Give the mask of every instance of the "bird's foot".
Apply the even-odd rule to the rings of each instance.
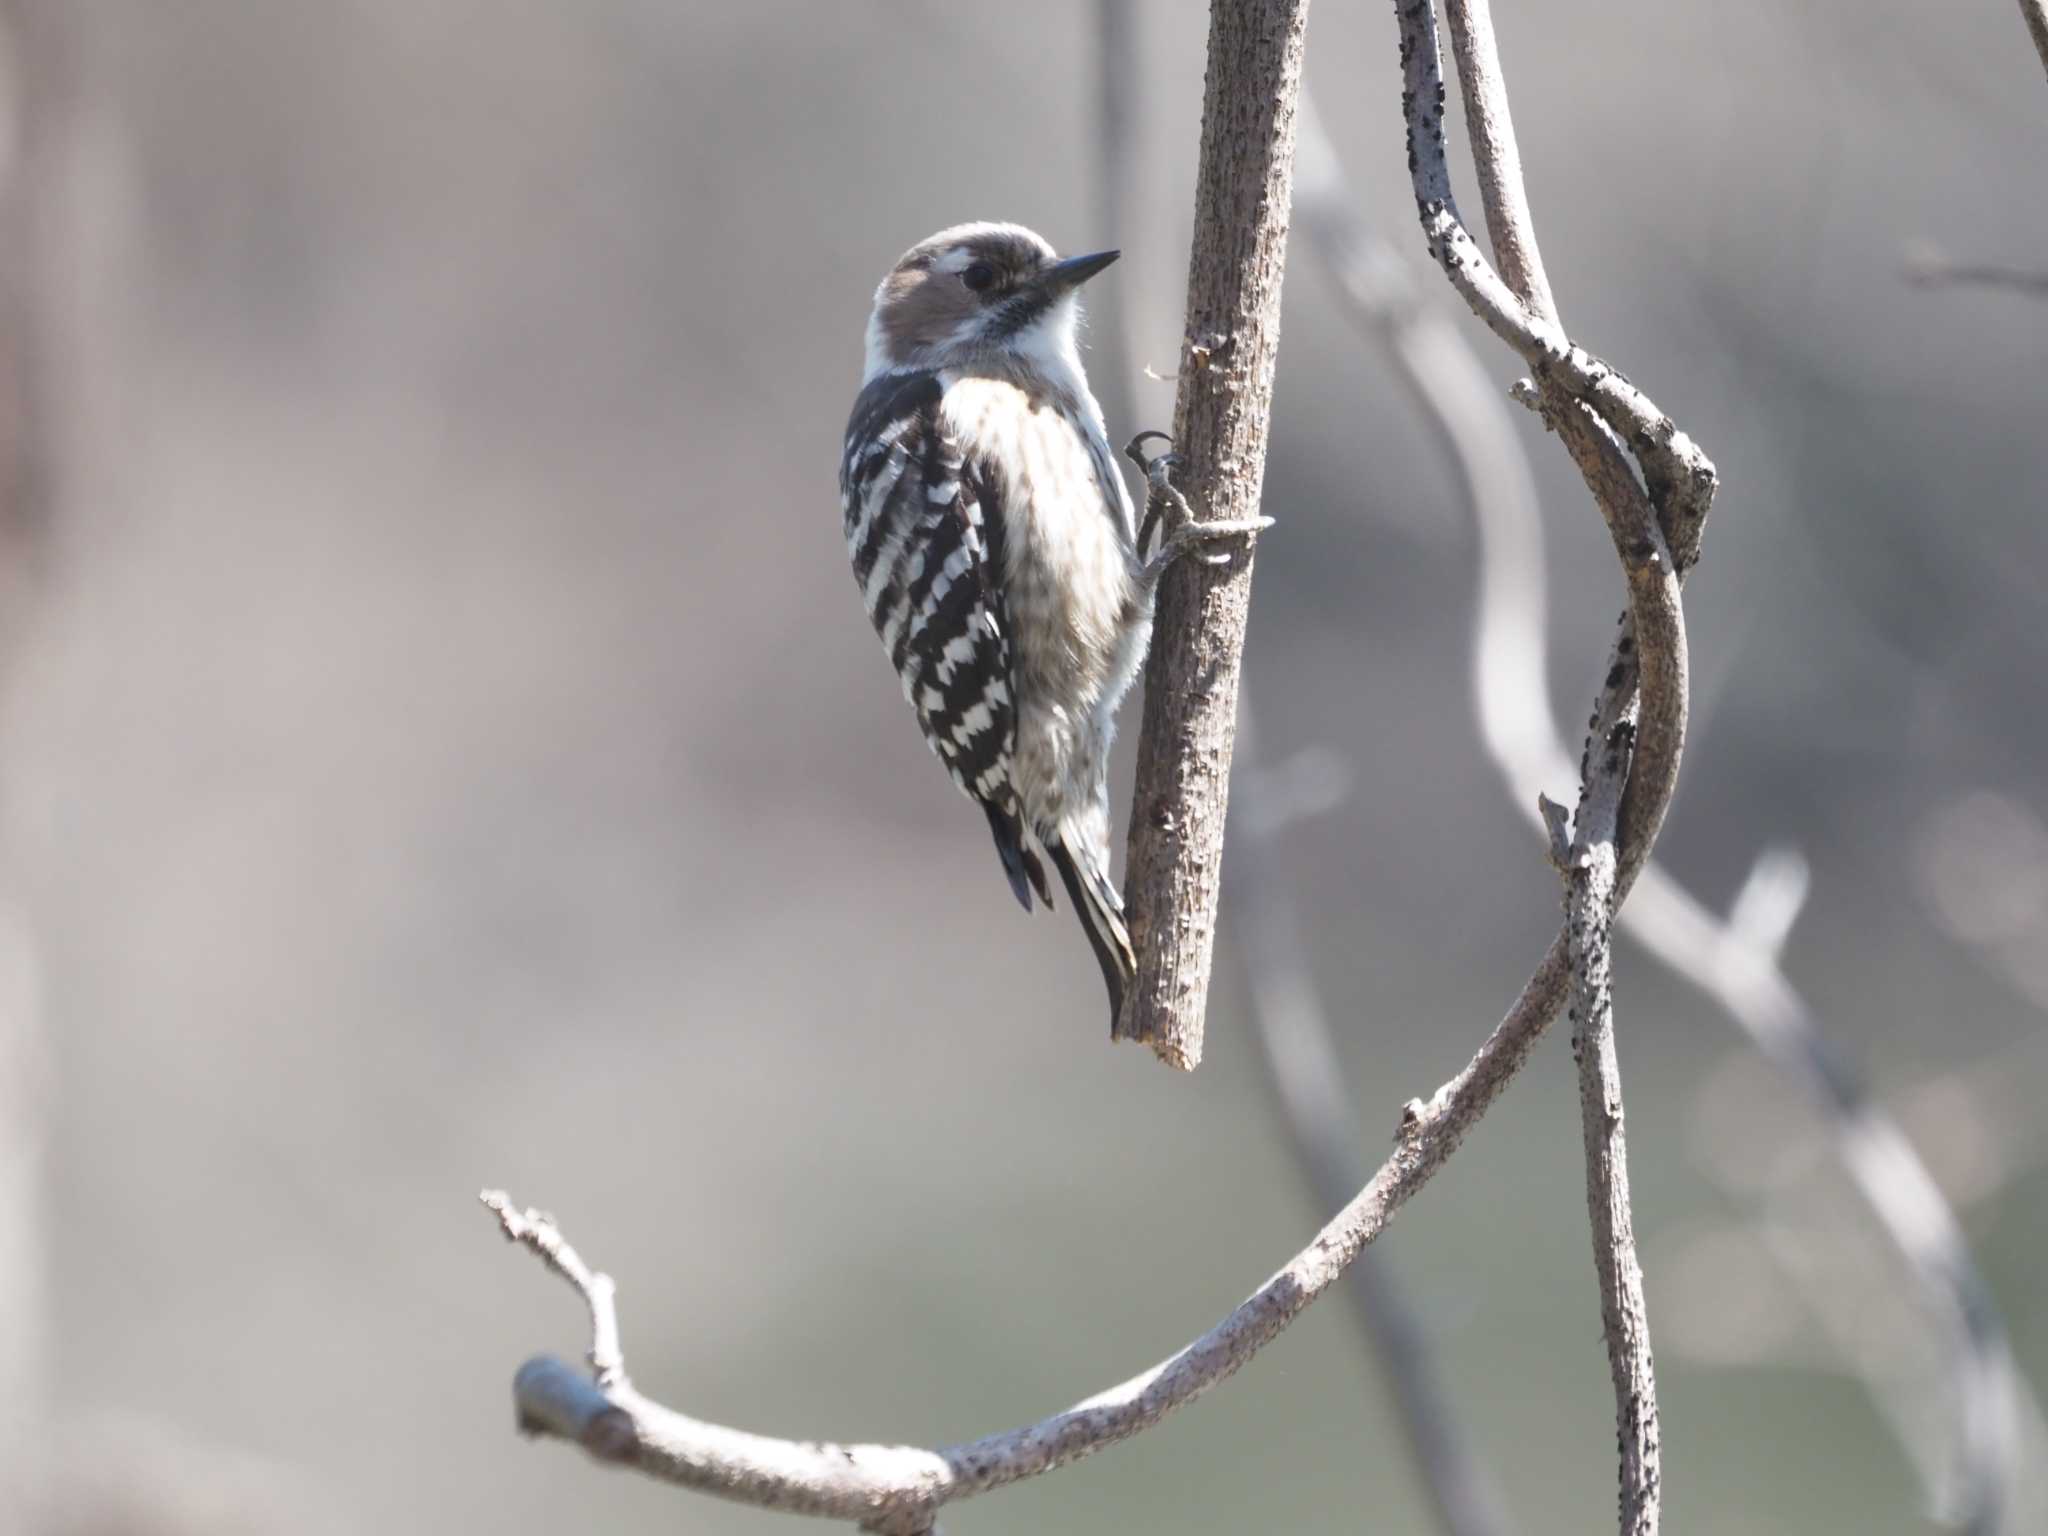
[[[1217,566],[1227,565],[1234,555],[1228,550],[1209,551],[1201,547],[1213,542],[1261,532],[1274,526],[1275,519],[1265,516],[1251,518],[1203,522],[1183,522],[1164,535],[1159,548],[1147,562],[1147,576],[1155,580],[1176,560],[1191,553],[1202,563]]]
[[[1185,459],[1171,448],[1149,458],[1143,448],[1149,439],[1171,440],[1167,433],[1147,430],[1133,439],[1124,451],[1144,474],[1148,488],[1146,512],[1136,540],[1140,552],[1146,548],[1155,530],[1165,525],[1157,547],[1145,563],[1145,579],[1155,582],[1173,562],[1190,553],[1209,565],[1226,565],[1232,557],[1231,551],[1207,551],[1203,546],[1221,540],[1254,534],[1274,526],[1274,519],[1265,516],[1208,522],[1197,518],[1185,495],[1173,483],[1174,472],[1185,467]]]

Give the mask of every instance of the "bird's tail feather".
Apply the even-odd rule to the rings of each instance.
[[[1014,810],[1005,810],[984,801],[984,807],[998,853],[1014,894],[1026,912],[1031,911],[1031,893],[1033,888],[1049,910],[1054,906],[1043,866],[1024,841],[1020,820]]]
[[[1102,971],[1109,995],[1112,1039],[1116,1037],[1126,991],[1136,975],[1135,955],[1122,914],[1122,902],[1100,860],[1089,856],[1079,861],[1059,837],[1044,844],[1076,910]]]

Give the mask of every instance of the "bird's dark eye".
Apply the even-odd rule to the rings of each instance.
[[[971,290],[979,292],[988,289],[995,280],[995,271],[990,263],[977,261],[966,267],[961,274],[963,283]]]

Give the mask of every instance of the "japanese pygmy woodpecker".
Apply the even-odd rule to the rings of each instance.
[[[1268,521],[1179,524],[1149,557],[1077,350],[1078,287],[1118,258],[1115,250],[1061,260],[1045,239],[1018,225],[973,222],[939,232],[906,251],[879,284],[867,328],[864,379],[849,419],[840,473],[844,532],[863,602],[929,743],[963,793],[982,807],[1014,894],[1028,912],[1033,892],[1053,904],[1037,846],[1051,862],[1081,920],[1108,986],[1113,1034],[1136,964],[1110,867],[1107,773],[1117,708],[1142,664],[1150,637],[1156,581],[1170,559],[1202,540],[1256,531]],[[1186,505],[1154,474],[1172,503]]]

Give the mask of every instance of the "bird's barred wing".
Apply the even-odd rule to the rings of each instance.
[[[963,792],[986,807],[1013,884],[1020,884],[1016,802],[1010,779],[1015,722],[1010,633],[998,578],[1003,557],[1003,517],[995,484],[944,432],[940,417],[941,384],[933,373],[886,375],[864,388],[849,424],[841,480],[846,539],[864,603],[930,744]]]

